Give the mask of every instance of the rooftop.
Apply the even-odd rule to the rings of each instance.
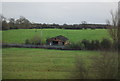
[[[58,36],[47,39],[49,40],[54,39],[58,39],[63,41],[67,41],[69,39],[67,37],[60,35]]]

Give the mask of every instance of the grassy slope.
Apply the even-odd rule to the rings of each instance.
[[[59,35],[63,35],[67,37],[68,37],[71,42],[75,42],[79,41],[83,39],[94,40],[100,40],[104,38],[110,38],[110,36],[108,34],[107,30],[103,29],[99,29],[93,30],[89,29],[85,30],[71,30],[55,29],[42,29],[42,38],[44,42],[46,39],[46,38],[51,37],[53,37]],[[23,42],[27,39],[30,39],[31,38],[35,35],[41,36],[41,29],[38,29],[36,33],[35,30],[37,29],[20,29],[18,30],[12,30],[4,31],[2,32],[3,36],[3,42],[12,43],[25,43]]]
[[[70,51],[52,50],[41,49],[27,48],[4,48],[3,51],[3,79],[15,79],[13,78],[22,79],[31,79],[29,78],[36,79],[38,78],[43,79],[65,79],[70,78],[71,74],[71,72],[74,72],[75,68],[75,59],[76,55],[78,55],[84,58],[87,65],[90,61],[89,57],[93,55],[98,55],[98,52],[92,51]]]

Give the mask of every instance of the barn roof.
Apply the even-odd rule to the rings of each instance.
[[[64,36],[60,35],[59,36],[53,37],[48,39],[48,40],[57,39],[64,41],[67,41],[69,39]]]

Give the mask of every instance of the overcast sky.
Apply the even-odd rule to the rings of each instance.
[[[2,5],[2,12],[5,17],[10,18],[10,17],[15,18],[20,18],[18,17],[23,16],[30,20],[31,22],[46,23],[50,23],[65,24],[63,23],[72,24],[80,24],[82,20],[83,21],[87,21],[89,23],[102,23],[102,24],[106,23],[106,19],[110,19],[111,18],[110,11],[113,10],[117,10],[118,3],[116,2],[4,2]]]

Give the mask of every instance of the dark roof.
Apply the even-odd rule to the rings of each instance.
[[[55,38],[63,41],[67,41],[69,39],[61,35],[58,36],[54,37],[48,39],[48,40],[55,39]]]

